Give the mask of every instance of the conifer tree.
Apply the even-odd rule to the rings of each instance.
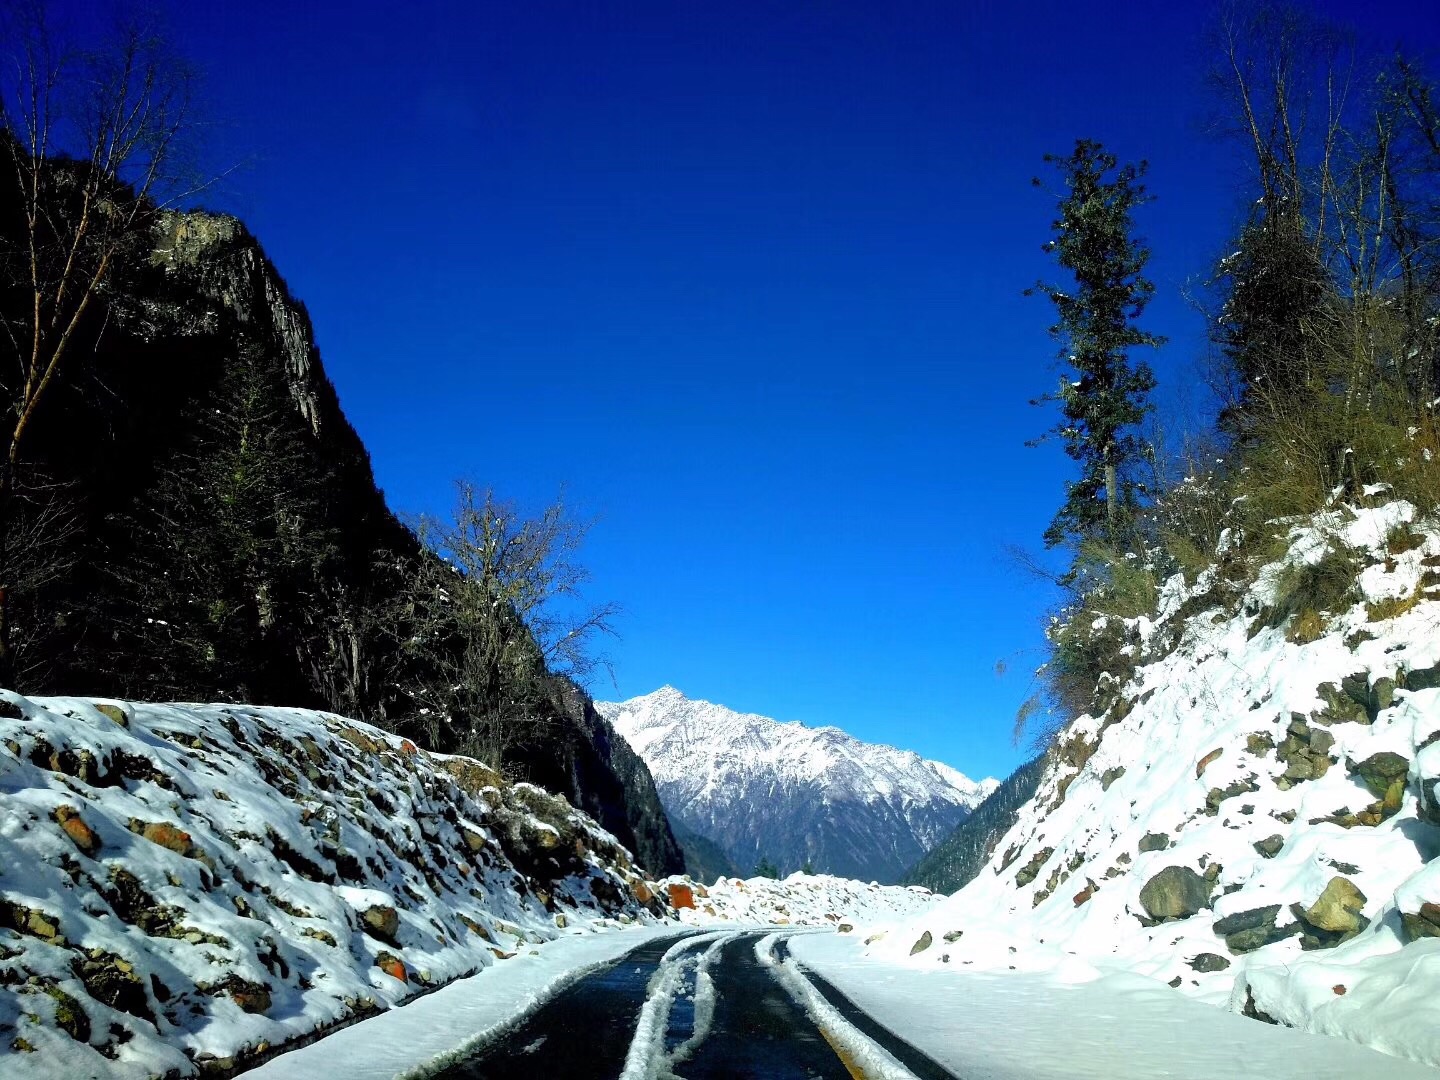
[[[1129,360],[1131,348],[1162,345],[1163,340],[1136,325],[1155,288],[1142,274],[1150,251],[1132,236],[1132,212],[1149,199],[1142,183],[1146,163],[1122,165],[1096,141],[1079,140],[1069,157],[1047,155],[1045,161],[1057,168],[1066,189],[1058,200],[1059,214],[1052,226],[1056,237],[1043,247],[1074,280],[1070,287],[1039,282],[1034,289],[1051,299],[1059,317],[1049,332],[1061,342],[1060,357],[1068,367],[1056,392],[1040,400],[1060,402],[1063,417],[1050,434],[1062,438],[1067,455],[1081,464],[1081,478],[1067,483],[1067,499],[1044,535],[1046,544],[1053,547],[1065,541],[1101,541],[1117,551],[1130,547],[1140,491],[1135,472],[1145,449],[1133,430],[1150,408],[1146,399],[1155,382],[1147,364]]]

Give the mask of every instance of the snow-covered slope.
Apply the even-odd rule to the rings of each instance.
[[[271,708],[153,705],[62,698],[28,699],[0,690],[0,1073],[7,1078],[227,1074],[277,1047],[373,1013],[558,936],[654,918],[668,910],[614,838],[564,801],[528,784],[510,784],[475,760],[434,755],[370,726],[323,713]]]
[[[597,708],[647,763],[668,813],[689,829],[714,840],[739,867],[748,868],[767,858],[785,873],[809,864],[817,871],[863,880],[896,881],[995,787],[995,780],[973,781],[951,767],[893,747],[864,743],[833,727],[809,728],[690,699],[669,686],[622,703],[597,703]]]
[[[1036,793],[978,877],[959,893],[873,946],[895,963],[1060,972],[1073,981],[1120,967],[1169,983],[1182,992],[1258,1017],[1348,1038],[1421,1061],[1440,1065],[1440,786],[1440,528],[1399,502],[1371,509],[1338,509],[1293,528],[1288,555],[1263,569],[1238,602],[1212,600],[1213,570],[1189,588],[1178,577],[1165,587],[1159,616],[1128,627],[1141,664],[1100,715],[1080,717],[1061,737]],[[1283,617],[1297,581],[1327,560],[1332,570],[1349,559],[1356,592],[1335,611]]]

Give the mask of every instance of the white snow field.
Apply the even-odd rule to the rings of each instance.
[[[923,969],[883,963],[863,955],[863,944],[847,935],[797,935],[789,941],[793,958],[822,976],[892,1031],[965,1080],[1296,1080],[1435,1080],[1440,1071],[1339,1039],[1263,1024],[1187,998],[1150,978],[1122,973],[1107,975],[1064,966],[1045,972],[986,974],[941,967]]]

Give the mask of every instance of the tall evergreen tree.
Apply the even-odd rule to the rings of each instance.
[[[1140,491],[1135,467],[1142,461],[1143,445],[1133,430],[1150,408],[1145,398],[1156,383],[1147,364],[1130,361],[1131,348],[1161,345],[1163,339],[1135,325],[1154,292],[1154,285],[1142,275],[1150,250],[1132,236],[1132,212],[1149,199],[1142,183],[1146,163],[1122,165],[1096,141],[1079,140],[1069,157],[1045,156],[1057,169],[1065,186],[1052,227],[1056,237],[1044,247],[1074,279],[1073,287],[1039,283],[1034,289],[1051,299],[1059,317],[1049,332],[1061,342],[1060,357],[1072,369],[1063,374],[1057,391],[1040,400],[1060,402],[1063,417],[1050,434],[1062,438],[1067,455],[1081,464],[1081,478],[1067,483],[1067,499],[1044,535],[1048,547],[1067,541],[1102,541],[1119,551],[1131,544]]]

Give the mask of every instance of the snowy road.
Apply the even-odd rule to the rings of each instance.
[[[748,1078],[771,1080],[865,1077],[946,1080],[953,1075],[870,1019],[834,989],[810,977],[789,958],[785,936],[760,932],[721,931],[647,943],[608,967],[573,984],[477,1056],[440,1074],[450,1080],[482,1080],[520,1075],[561,1076],[575,1080],[634,1080]]]

